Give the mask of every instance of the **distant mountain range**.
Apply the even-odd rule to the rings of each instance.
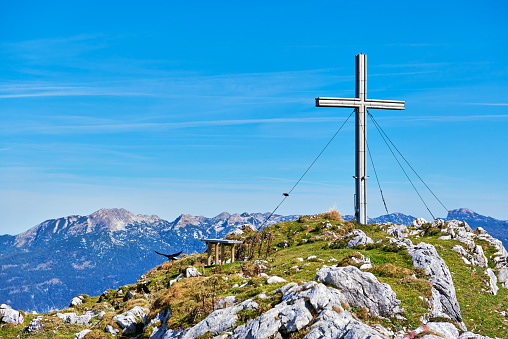
[[[203,238],[219,238],[247,223],[259,228],[270,213],[253,213],[231,214],[224,212],[210,219],[202,216],[181,215],[171,223],[154,215],[136,215],[124,209],[102,209],[87,216],[72,216],[48,220],[16,236],[0,235],[0,304],[4,303],[26,311],[46,312],[67,306],[70,299],[81,292],[96,296],[108,288],[115,288],[133,281],[148,270],[163,262],[165,258],[155,254],[154,250],[164,253],[173,253],[181,250],[185,253],[196,253],[204,250]],[[480,215],[468,209],[458,209],[449,212],[447,219],[465,220],[474,228],[480,226],[486,229],[490,234],[499,239],[508,247],[508,222]],[[399,213],[392,214],[369,219],[370,223],[385,222],[389,221],[404,224],[411,224],[415,217]],[[283,216],[274,214],[267,225],[298,219],[298,215]],[[344,216],[347,221],[353,216]]]

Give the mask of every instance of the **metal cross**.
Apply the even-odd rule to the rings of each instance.
[[[316,107],[347,107],[355,109],[356,122],[355,123],[356,148],[355,155],[355,177],[356,182],[355,207],[355,216],[358,224],[367,224],[367,204],[366,141],[366,111],[368,108],[377,109],[382,109],[401,110],[405,109],[404,101],[383,100],[367,99],[367,56],[359,53],[356,57],[356,93],[355,98],[342,98],[320,97],[316,98]]]

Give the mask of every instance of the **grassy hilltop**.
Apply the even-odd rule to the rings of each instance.
[[[81,295],[82,304],[59,311],[41,315],[24,314],[25,320],[21,325],[3,324],[0,333],[1,338],[75,338],[75,334],[87,328],[92,330],[84,338],[113,338],[112,334],[104,332],[107,325],[120,331],[116,337],[128,337],[149,338],[154,327],[162,324],[153,321],[159,312],[170,309],[172,315],[165,321],[169,329],[185,329],[197,324],[219,307],[219,300],[228,296],[236,296],[236,302],[253,298],[259,305],[258,309],[238,311],[236,326],[240,326],[257,317],[281,302],[282,293],[275,291],[288,282],[300,283],[314,280],[318,269],[324,265],[361,266],[357,259],[362,255],[370,259],[373,268],[365,270],[375,275],[379,281],[389,284],[401,301],[402,317],[371,317],[365,308],[356,308],[344,305],[356,318],[369,325],[381,324],[385,328],[399,334],[413,330],[422,325],[421,318],[428,313],[432,286],[423,269],[414,267],[412,260],[406,249],[389,240],[385,225],[359,225],[354,222],[342,221],[338,213],[333,211],[314,216],[304,216],[296,221],[276,224],[258,232],[245,230],[243,234],[235,236],[227,235],[231,239],[245,240],[237,257],[250,257],[250,260],[205,267],[206,253],[184,256],[175,262],[162,264],[149,271],[139,280],[99,296]],[[488,292],[486,268],[465,264],[459,253],[452,249],[456,245],[462,245],[459,241],[451,239],[444,240],[438,238],[444,235],[439,227],[434,227],[429,223],[422,226],[417,233],[408,237],[414,245],[423,242],[432,244],[451,271],[463,320],[469,331],[491,337],[499,336],[508,338],[508,318],[501,313],[508,309],[508,289],[500,287],[496,296]],[[144,322],[139,318],[134,333],[123,334],[118,323],[112,318],[129,310],[137,306],[150,310]],[[372,239],[374,243],[348,248],[344,235],[358,228]],[[79,316],[91,310],[95,313],[87,326],[67,323],[55,314],[73,312]],[[485,240],[475,239],[475,244],[481,246],[491,268],[496,267],[492,259],[496,249]],[[283,278],[286,282],[267,284],[267,277],[259,276],[260,272]],[[185,270],[192,265],[204,276],[185,278]],[[28,323],[38,317],[42,328],[33,332],[27,332]],[[303,338],[311,330],[307,328],[288,334],[289,338]],[[213,338],[208,332],[200,338]],[[105,312],[100,321],[97,315],[101,311]],[[436,321],[450,321],[445,319],[429,319]]]

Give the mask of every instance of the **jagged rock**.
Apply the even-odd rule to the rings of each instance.
[[[386,231],[388,234],[396,238],[401,239],[408,236],[409,232],[409,231],[407,227],[408,226],[396,224],[391,224]]]
[[[498,279],[501,284],[502,282],[502,286],[505,288],[508,288],[508,268],[501,268],[498,273]]]
[[[445,226],[445,221],[442,219],[438,219],[440,218],[436,219],[431,223],[431,227],[441,227]]]
[[[396,298],[396,295],[388,284],[379,282],[373,274],[368,272],[363,272],[354,266],[340,267],[329,267],[325,265],[316,273],[316,280],[332,285],[338,288],[342,300],[351,306],[355,307],[366,308],[369,312],[371,316],[394,316],[394,314],[402,312],[398,305],[402,302]]]
[[[347,248],[350,248],[357,245],[362,245],[369,244],[373,243],[372,239],[365,234],[362,230],[357,229],[347,234],[344,238],[345,239],[352,238],[348,241]]]
[[[71,300],[69,308],[70,307],[77,306],[82,304],[82,299],[78,297],[75,297]]]
[[[201,272],[200,274],[196,267],[191,266],[186,268],[186,272],[185,273],[187,278],[192,277],[196,277],[201,276]]]
[[[106,313],[105,311],[100,311],[102,312],[99,312],[98,317],[99,321],[100,319],[101,321]]]
[[[44,318],[41,316],[38,317],[33,319],[32,320],[27,329],[28,332],[30,333],[35,332],[39,330],[43,327],[43,324],[39,322]]]
[[[24,318],[22,314],[18,311],[14,310],[9,306],[5,304],[1,304],[3,305],[0,305],[0,323],[10,323],[16,325],[18,325],[24,322]]]
[[[167,331],[163,339],[171,339],[175,338],[182,339],[191,339],[209,333],[215,336],[220,334],[233,328],[237,320],[237,312],[248,309],[256,309],[260,306],[250,298],[240,304],[222,309],[215,310],[211,313],[203,320],[194,326],[184,331],[178,332],[177,331],[173,332]]]
[[[63,320],[64,322],[72,324],[84,325],[88,325],[92,317],[90,314],[86,314],[79,316],[76,315],[76,313],[57,313],[57,317]]]
[[[431,317],[444,317],[449,318],[459,324],[462,330],[466,330],[466,326],[463,322],[461,314],[460,307],[456,298],[456,293],[450,271],[443,259],[438,254],[434,246],[423,242],[415,246],[408,248],[408,252],[412,257],[414,267],[421,267],[425,269],[426,274],[431,276],[429,282],[433,285],[432,290],[432,296],[430,301],[431,311]]]
[[[472,264],[479,267],[488,267],[488,260],[484,254],[482,247],[480,245],[476,245],[473,249],[473,252],[471,260]]]
[[[268,278],[266,282],[268,284],[272,284],[286,282],[286,280],[280,277],[276,276],[271,276],[273,277]]]
[[[89,329],[85,329],[81,331],[80,332],[75,334],[75,339],[83,339],[86,335],[88,333],[92,331]]]
[[[128,311],[118,315],[117,315],[111,319],[114,321],[121,327],[124,334],[131,334],[136,332],[136,326],[138,321],[141,320],[144,324],[147,315],[150,311],[149,309],[138,306],[137,306]]]
[[[463,247],[464,246],[459,245],[455,245],[452,249],[460,254],[464,257],[468,257],[469,255]]]
[[[311,327],[311,332],[305,336],[305,339],[324,339],[347,338],[358,339],[362,338],[375,339],[388,339],[388,338],[369,326],[353,318],[348,311],[342,311],[341,313],[331,310],[326,310],[317,317],[315,322]]]
[[[489,290],[488,292],[496,296],[499,288],[497,286],[497,278],[491,268],[487,268],[485,271],[485,273],[489,278]]]
[[[412,226],[415,227],[419,228],[423,225],[427,223],[427,221],[423,218],[418,218],[413,221]]]

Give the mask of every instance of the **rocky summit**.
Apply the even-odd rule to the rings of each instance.
[[[440,339],[473,339],[508,338],[508,253],[502,243],[481,227],[474,229],[465,221],[437,219],[431,223],[420,217],[407,225],[384,223],[361,225],[341,219],[337,212],[302,217],[297,220],[278,223],[259,231],[250,226],[232,230],[225,239],[244,241],[237,249],[237,261],[231,262],[230,252],[210,266],[206,266],[207,253],[183,255],[180,259],[155,266],[137,279],[115,289],[107,289],[95,296],[78,294],[68,300],[66,308],[43,314],[29,314],[2,303],[0,337],[42,337],[97,338],[128,337],[162,339],[207,338],[303,338]]]

